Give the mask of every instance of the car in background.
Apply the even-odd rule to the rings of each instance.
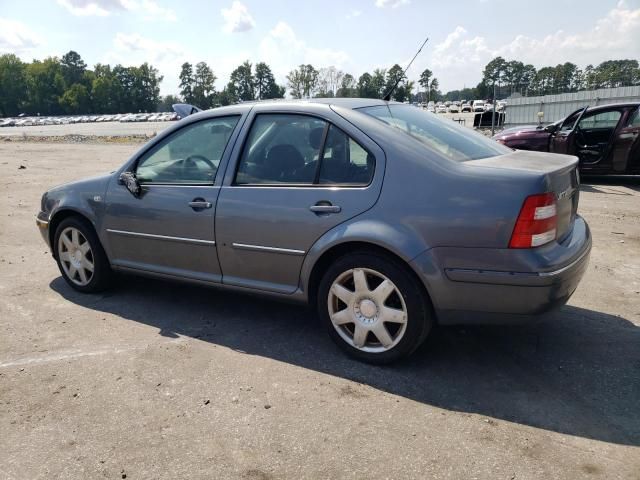
[[[535,125],[515,127],[504,130],[493,137],[498,142],[515,149],[559,153],[578,156],[580,171],[585,174],[640,174],[640,101],[631,103],[603,105],[578,109],[562,120],[545,126]]]
[[[472,106],[473,112],[481,112],[485,111],[485,102],[482,100],[474,100]]]
[[[115,271],[167,278],[306,303],[314,306],[332,339],[348,354],[371,363],[388,363],[414,352],[436,324],[520,322],[564,304],[575,290],[587,266],[592,242],[589,227],[577,213],[579,193],[575,156],[514,151],[478,133],[408,105],[372,99],[334,98],[309,100],[248,102],[192,114],[159,134],[114,172],[52,188],[43,194],[36,222],[67,284],[81,293],[93,293],[107,287]]]
[[[465,113],[466,112],[472,112],[472,106],[468,102],[464,102],[461,106],[461,112]]]
[[[448,109],[450,113],[459,113],[459,105],[457,105],[454,101],[449,107],[449,109]]]
[[[436,106],[436,113],[447,113],[447,107],[443,104]]]

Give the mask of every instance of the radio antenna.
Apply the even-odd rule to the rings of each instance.
[[[405,74],[424,47],[428,41],[430,37],[427,37],[416,53],[403,72],[401,76],[397,79],[395,83],[389,91],[384,95],[383,100],[386,101],[390,101],[391,96],[397,87],[400,81],[405,78]]]

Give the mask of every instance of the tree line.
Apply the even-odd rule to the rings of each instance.
[[[638,61],[633,59],[613,60],[607,60],[596,66],[589,64],[583,70],[572,62],[567,62],[553,66],[547,66],[537,69],[532,65],[516,60],[507,60],[499,56],[490,61],[483,70],[483,76],[481,81],[476,87],[450,91],[444,95],[444,99],[449,100],[476,98],[492,98],[495,86],[496,98],[502,99],[515,94],[526,96],[545,95],[626,86],[640,85],[640,70]]]
[[[70,51],[63,56],[23,62],[14,54],[0,55],[0,115],[15,116],[21,113],[46,115],[169,111],[174,103],[186,102],[204,109],[244,101],[283,98],[288,91],[293,98],[342,97],[381,98],[395,86],[392,96],[395,101],[430,101],[493,98],[494,89],[498,100],[514,94],[539,95],[640,84],[640,69],[637,60],[608,60],[596,66],[588,65],[583,69],[570,62],[536,69],[532,64],[496,57],[484,67],[481,81],[475,87],[441,93],[438,80],[430,69],[425,69],[416,81],[409,80],[398,63],[387,69],[378,68],[356,77],[333,66],[317,68],[310,64],[301,64],[286,75],[286,86],[278,84],[270,67],[264,61],[253,65],[247,60],[232,71],[227,84],[219,92],[215,87],[217,76],[206,62],[182,64],[179,76],[180,96],[168,95],[161,98],[159,86],[163,79],[156,68],[147,63],[137,66],[97,64],[90,70],[77,52]]]
[[[138,66],[126,67],[119,64],[113,67],[107,64],[96,64],[93,70],[88,69],[78,52],[70,51],[61,57],[51,57],[26,63],[13,54],[0,55],[0,113],[4,116],[15,116],[21,113],[47,115],[154,111],[161,100],[159,85],[163,78],[155,68],[147,63]]]

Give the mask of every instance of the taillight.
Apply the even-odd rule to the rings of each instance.
[[[540,246],[555,240],[556,236],[557,218],[556,198],[554,194],[549,193],[528,196],[525,200],[515,225],[508,248],[531,248]]]

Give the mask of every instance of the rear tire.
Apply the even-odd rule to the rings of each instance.
[[[53,246],[56,254],[56,260],[61,273],[65,281],[75,290],[85,293],[92,293],[101,291],[109,287],[112,277],[112,272],[108,259],[92,225],[86,220],[80,217],[75,216],[64,219],[58,226],[55,233]]]
[[[338,258],[326,271],[320,283],[317,301],[318,313],[335,343],[349,355],[359,360],[375,364],[387,364],[409,355],[426,339],[433,323],[430,304],[424,291],[407,267],[396,260],[371,252],[358,252]]]

